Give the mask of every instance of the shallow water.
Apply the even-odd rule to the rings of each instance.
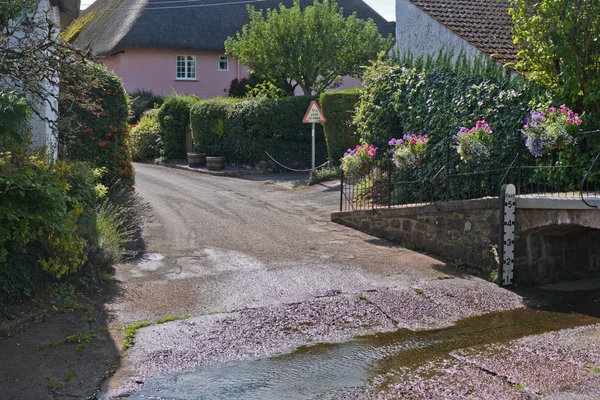
[[[321,344],[300,347],[293,353],[257,360],[228,362],[207,367],[149,379],[141,390],[131,398],[226,399],[297,399],[356,398],[369,386],[384,387],[393,382],[393,375],[387,373],[404,368],[422,365],[432,360],[448,357],[450,352],[463,348],[492,343],[502,343],[525,336],[563,329],[600,323],[600,319],[590,313],[583,314],[570,311],[520,309],[511,311],[493,313],[463,320],[449,328],[423,331],[411,331],[404,329],[392,332],[360,337],[347,343]]]

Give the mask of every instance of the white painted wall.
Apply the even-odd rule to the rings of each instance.
[[[32,135],[32,141],[31,146],[33,150],[46,145],[48,156],[54,160],[58,159],[58,132],[54,131],[52,125],[45,120],[38,117],[35,113],[31,113],[30,124]],[[52,121],[56,121],[59,115],[53,110],[57,110],[58,106],[57,98],[58,94],[58,87],[52,87],[49,83],[45,83],[48,91],[54,94],[54,98],[48,99],[48,102],[39,102],[36,108],[38,113],[45,118]],[[49,0],[40,0],[36,15],[35,17],[44,22],[48,15],[53,23],[60,24],[60,13],[58,7],[51,7]],[[56,33],[58,38],[58,29]]]
[[[442,50],[449,50],[454,49],[455,56],[463,51],[470,60],[483,54],[480,50],[413,4],[408,0],[396,0],[396,47],[398,55],[402,55],[410,51],[415,58],[430,55],[436,56]]]

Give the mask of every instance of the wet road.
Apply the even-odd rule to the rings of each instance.
[[[344,349],[359,347],[351,338],[405,329],[430,329],[447,327],[461,319],[490,312],[517,309],[527,304],[522,297],[481,280],[461,274],[433,258],[413,252],[331,222],[330,213],[336,210],[339,193],[333,183],[296,191],[290,190],[269,181],[253,181],[203,175],[151,165],[136,165],[137,191],[153,209],[143,232],[145,247],[143,259],[116,267],[120,293],[108,307],[113,327],[144,321],[152,321],[168,316],[191,315],[189,319],[139,329],[134,346],[129,349],[120,369],[107,383],[106,392],[113,396],[137,390],[140,398],[163,395],[167,398],[246,398],[248,394],[225,379],[224,385],[230,392],[201,396],[192,389],[186,396],[176,393],[176,388],[197,387],[204,379],[194,371],[213,372],[201,368],[217,368],[216,377],[225,375],[218,368],[232,369],[238,377],[244,369],[264,378],[262,382],[248,381],[248,385],[268,386],[269,376],[276,380],[278,375],[269,373],[270,363],[262,371],[239,363],[294,352],[298,347],[320,343],[346,343]],[[347,380],[333,377],[326,381],[337,382],[309,395],[299,388],[294,396],[278,392],[269,398],[359,398],[375,396],[366,394],[365,377],[376,383],[377,379],[365,371],[374,363],[370,361],[346,374]],[[400,392],[397,378],[376,396],[418,398],[427,391]],[[364,356],[364,352],[343,350],[336,362],[349,365]],[[476,384],[490,379],[475,362],[471,372],[461,372]],[[531,393],[513,389],[499,377],[501,389],[519,399]],[[449,368],[457,370],[466,363],[455,355]],[[358,383],[360,388],[350,394],[348,386]],[[565,328],[585,323],[573,322],[561,327]],[[588,359],[587,372],[596,365]]]

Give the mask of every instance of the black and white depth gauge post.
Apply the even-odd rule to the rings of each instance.
[[[504,184],[501,189],[500,226],[500,248],[498,249],[500,262],[498,273],[499,282],[500,286],[505,286],[513,284],[514,262],[515,219],[516,199],[516,187],[512,184]]]

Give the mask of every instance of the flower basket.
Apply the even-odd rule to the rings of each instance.
[[[374,157],[377,149],[372,145],[363,144],[365,145],[358,145],[353,149],[348,149],[341,160],[341,168],[347,178],[357,178],[363,176],[369,172],[370,164]]]
[[[538,157],[551,153],[554,150],[560,149],[575,143],[575,139],[572,135],[582,122],[579,115],[564,105],[549,107],[547,111],[543,112],[535,110],[530,111],[530,116],[525,120],[525,124],[522,132],[524,136],[526,146],[533,156]]]
[[[470,129],[463,127],[452,138],[456,140],[456,149],[461,158],[465,162],[472,161],[490,156],[493,140],[492,131],[485,120],[478,120],[475,126]]]
[[[392,139],[387,143],[392,147],[390,150],[392,160],[397,169],[407,169],[421,164],[425,153],[428,141],[428,134],[422,135],[409,134],[405,135],[404,134],[402,139]]]

